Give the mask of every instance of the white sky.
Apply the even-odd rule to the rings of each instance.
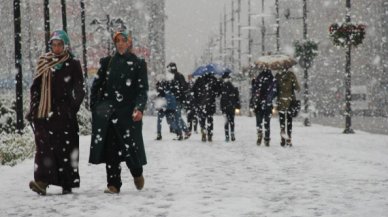
[[[193,71],[195,58],[200,58],[210,35],[219,34],[220,17],[224,10],[224,5],[230,6],[231,2],[232,1],[226,0],[166,0],[166,12],[167,16],[166,27],[166,63],[173,61],[177,63],[178,70],[184,74],[188,74]]]

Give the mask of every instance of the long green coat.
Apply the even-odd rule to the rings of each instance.
[[[282,71],[278,73],[277,73],[275,77],[277,82],[277,108],[279,111],[283,111],[288,109],[290,107],[290,103],[293,98],[295,98],[295,92],[299,92],[300,90],[300,86],[297,79],[295,75],[292,71]]]
[[[108,127],[113,127],[118,137],[117,141],[120,148],[121,161],[126,161],[130,167],[137,168],[147,163],[142,134],[142,121],[134,122],[132,119],[133,110],[136,109],[143,112],[146,107],[148,86],[147,69],[145,61],[140,59],[136,55],[129,53],[122,55],[117,53],[112,57],[108,56],[100,60],[101,67],[97,73],[97,77],[94,81],[91,90],[92,129],[92,133],[89,162],[94,164],[105,163],[105,145],[111,143],[111,138],[107,138]]]

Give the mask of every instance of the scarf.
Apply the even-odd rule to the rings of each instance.
[[[41,78],[41,84],[40,99],[37,116],[39,118],[45,118],[49,117],[49,113],[51,112],[51,86],[52,74],[56,69],[60,69],[64,62],[70,58],[69,52],[65,51],[64,53],[58,56],[51,52],[49,52],[39,57],[37,67],[33,79]]]

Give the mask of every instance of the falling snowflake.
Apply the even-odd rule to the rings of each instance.
[[[70,80],[72,78],[69,76],[68,76],[64,78],[64,80],[67,84]]]

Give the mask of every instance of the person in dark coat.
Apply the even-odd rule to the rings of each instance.
[[[235,133],[234,128],[235,124],[234,122],[236,109],[240,109],[241,107],[240,102],[239,93],[238,89],[234,86],[230,80],[230,76],[229,73],[225,73],[222,77],[223,81],[221,85],[221,99],[220,97],[221,110],[225,117],[225,123],[224,127],[225,131],[225,141],[228,142],[230,137],[231,141],[235,141]],[[230,127],[230,132],[229,130]]]
[[[132,41],[127,32],[120,32],[114,34],[113,39],[116,49],[115,55],[102,58],[100,61],[101,66],[93,83],[91,90],[92,133],[89,162],[95,164],[106,163],[107,183],[107,189],[103,192],[112,194],[119,193],[122,184],[121,179],[121,170],[120,163],[124,161],[129,169],[134,179],[134,184],[139,191],[144,187],[143,167],[147,162],[143,140],[142,131],[142,119],[147,100],[148,83],[146,62],[130,52]]]
[[[169,81],[164,80],[156,82],[156,87],[158,94],[159,105],[157,117],[157,135],[156,140],[162,140],[162,133],[161,135],[162,127],[162,123],[163,117],[166,117],[167,121],[167,122],[170,127],[177,135],[176,141],[177,140],[183,140],[182,131],[178,126],[178,124],[176,118],[176,107],[177,105],[175,96],[172,94],[171,89],[171,85]]]
[[[62,186],[62,194],[67,194],[72,192],[72,188],[78,188],[80,185],[80,179],[78,167],[79,159],[79,142],[77,114],[85,94],[83,83],[83,75],[80,62],[76,60],[70,50],[70,41],[68,35],[62,30],[58,30],[51,33],[50,46],[50,51],[39,58],[36,71],[33,78],[33,82],[30,89],[30,109],[25,118],[32,123],[36,144],[35,161],[34,180],[29,183],[31,190],[45,196],[48,185],[53,185]]]
[[[263,136],[263,119],[264,121],[264,127],[265,131],[264,142],[265,146],[270,146],[270,122],[272,115],[273,101],[276,96],[277,89],[277,85],[276,80],[273,75],[271,70],[267,69],[263,69],[260,73],[254,80],[252,84],[252,94],[251,103],[250,107],[254,110],[256,116],[257,140],[257,145],[261,145],[262,140]]]
[[[300,92],[300,86],[296,76],[293,72],[287,69],[284,69],[276,74],[275,78],[277,82],[277,109],[279,112],[279,118],[281,133],[281,146],[283,147],[288,146],[292,146],[292,121],[293,121],[291,113],[290,106],[292,99],[295,99],[295,92]],[[287,136],[286,134],[287,131]]]
[[[183,75],[179,72],[177,68],[176,63],[172,62],[167,65],[167,71],[173,75],[173,79],[171,82],[172,92],[176,98],[177,102],[176,116],[178,124],[178,127],[184,131],[185,133],[185,137],[183,138],[187,139],[191,136],[191,132],[189,132],[189,131],[186,124],[182,118],[182,114],[181,114],[184,104],[185,106],[186,100],[186,96],[188,89],[188,85]]]
[[[197,103],[198,107],[198,113],[200,120],[200,124],[202,137],[202,141],[206,143],[206,140],[210,142],[212,141],[213,131],[213,116],[216,111],[216,97],[220,95],[220,82],[216,79],[212,73],[206,73],[199,77],[194,84],[193,89],[194,94],[194,98]],[[205,126],[207,122],[207,127]]]
[[[188,81],[189,89],[186,98],[186,107],[188,128],[189,132],[192,132],[193,129],[195,133],[197,133],[198,121],[197,113],[198,111],[197,104],[194,97],[194,93],[192,90],[194,84],[192,75],[189,75],[188,77]]]

